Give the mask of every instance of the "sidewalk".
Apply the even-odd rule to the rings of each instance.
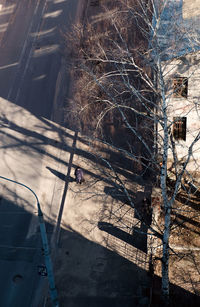
[[[134,210],[128,206],[104,193],[105,189],[108,186],[104,177],[97,181],[99,174],[96,170],[94,173],[93,163],[89,154],[90,149],[87,145],[83,143],[83,138],[78,135],[78,139],[76,145],[76,153],[73,159],[72,168],[68,184],[68,189],[62,216],[60,236],[56,256],[55,267],[55,275],[60,301],[60,306],[76,307],[117,306],[148,306],[148,291],[149,281],[148,270],[149,258],[146,252],[140,244],[145,239],[137,233],[133,236],[132,231],[132,226],[136,224],[138,228],[140,223],[134,216]],[[73,180],[73,176],[74,168],[79,165],[86,171],[85,179],[87,181],[81,186],[76,184]],[[135,190],[142,188],[135,184]],[[127,225],[131,227],[126,229],[123,225]],[[49,302],[46,306],[51,306]]]

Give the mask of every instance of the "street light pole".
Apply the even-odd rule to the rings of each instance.
[[[47,269],[47,274],[49,285],[49,290],[52,303],[52,307],[59,307],[58,297],[54,279],[52,262],[51,260],[49,246],[46,231],[45,222],[44,224],[43,214],[40,205],[39,200],[35,192],[30,188],[24,184],[8,178],[1,176],[0,177],[0,178],[4,180],[9,181],[22,186],[28,189],[35,197],[37,202],[38,216],[39,223],[42,242],[44,253],[46,269]]]

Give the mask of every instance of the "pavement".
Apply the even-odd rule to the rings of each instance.
[[[60,141],[61,127],[49,121],[39,119],[26,110],[4,99],[0,98],[0,109],[1,115],[0,119],[1,149],[0,153],[1,167],[1,175],[24,184],[32,189],[37,194],[44,215],[49,242],[52,237],[59,212],[59,205],[61,202],[62,190],[62,186],[56,187],[57,177],[55,175],[58,164],[62,167],[62,171],[66,174],[73,138],[73,133],[63,135],[63,140],[65,140],[65,154],[61,151],[62,144]],[[2,306],[12,306],[12,298],[15,302],[15,306],[21,306],[22,302],[27,306],[38,306],[30,303],[34,292],[39,288],[39,284],[44,282],[38,275],[37,269],[37,265],[44,264],[44,259],[42,255],[42,248],[37,215],[38,212],[36,199],[30,191],[25,188],[1,179],[0,193],[1,197],[1,203],[0,210],[1,216],[0,249],[1,293],[1,302]],[[12,281],[15,275],[20,275],[23,282],[22,281],[16,289]],[[15,288],[13,296],[9,293],[8,282]],[[21,291],[21,286],[23,289],[23,295],[16,300],[17,293]],[[8,295],[11,300],[9,304],[7,300]],[[31,278],[32,284],[26,282]]]
[[[102,172],[94,168],[94,162],[89,154],[91,149],[84,141],[84,137],[78,134],[75,146],[70,176],[66,178],[67,192],[63,209],[59,236],[57,242],[57,249],[55,257],[55,277],[59,296],[60,306],[78,307],[93,306],[91,307],[104,306],[148,306],[149,302],[149,289],[151,280],[148,273],[149,267],[149,256],[147,252],[147,240],[146,235],[139,234],[137,230],[142,230],[143,225],[135,216],[134,211],[130,206],[120,201],[105,193],[109,186],[107,180],[102,176]],[[85,173],[85,183],[78,186],[74,180],[74,170],[76,166],[81,166]],[[134,191],[137,197],[136,201],[140,203],[144,191],[144,187],[135,183],[134,187]],[[60,172],[58,177],[63,181],[63,173]],[[46,306],[51,306],[49,301]]]

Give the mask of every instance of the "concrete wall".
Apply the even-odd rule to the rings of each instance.
[[[196,17],[200,16],[200,0],[183,0],[183,19],[187,19],[189,18]]]
[[[181,140],[175,141],[178,158],[179,160],[183,159],[183,162],[187,157],[189,147],[200,130],[200,52],[196,53],[190,54],[175,60],[163,63],[163,70],[165,77],[166,88],[167,106],[168,115],[169,121],[169,125],[173,123],[173,118],[178,116],[187,118],[187,126],[186,141]],[[188,77],[188,93],[187,98],[173,96],[173,81],[174,77]],[[193,149],[193,156],[190,162],[188,170],[196,171],[196,170],[200,171],[200,141],[196,143]],[[172,152],[170,152],[169,158],[172,158]]]

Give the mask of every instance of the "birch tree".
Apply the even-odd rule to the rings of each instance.
[[[68,43],[67,52],[69,52],[69,40],[72,48],[70,50],[74,67],[74,79],[76,83],[73,99],[66,110],[67,120],[73,119],[79,127],[83,133],[87,134],[92,143],[97,140],[104,146],[117,153],[121,160],[132,162],[129,166],[128,172],[135,173],[146,181],[150,180],[152,185],[160,188],[162,196],[160,207],[160,211],[163,215],[163,228],[158,221],[155,229],[153,225],[147,225],[152,229],[152,233],[162,239],[162,297],[165,304],[169,304],[169,260],[171,248],[169,243],[171,230],[174,226],[172,218],[181,209],[177,207],[176,200],[181,188],[187,193],[189,198],[192,193],[192,187],[195,192],[199,189],[197,175],[200,170],[198,154],[200,134],[199,127],[186,131],[190,136],[187,141],[177,141],[175,131],[176,121],[173,116],[173,106],[175,96],[181,95],[178,104],[181,100],[180,116],[195,116],[199,121],[199,105],[192,99],[192,95],[186,97],[180,94],[180,89],[185,86],[184,81],[175,86],[172,82],[173,76],[177,77],[177,66],[179,78],[181,69],[189,82],[198,70],[199,57],[197,52],[197,65],[191,66],[193,53],[198,51],[199,44],[198,35],[191,20],[186,22],[181,18],[179,1],[139,0],[119,0],[117,1],[101,1],[101,12],[87,19],[83,27],[80,23],[75,26],[70,37],[65,37]],[[122,164],[117,168],[115,163],[99,151],[96,155],[110,171],[112,178],[119,187],[131,206],[136,209],[131,192],[131,181],[122,176],[119,170],[124,168]],[[185,113],[184,104],[188,107]],[[186,52],[191,55],[187,59]]]

